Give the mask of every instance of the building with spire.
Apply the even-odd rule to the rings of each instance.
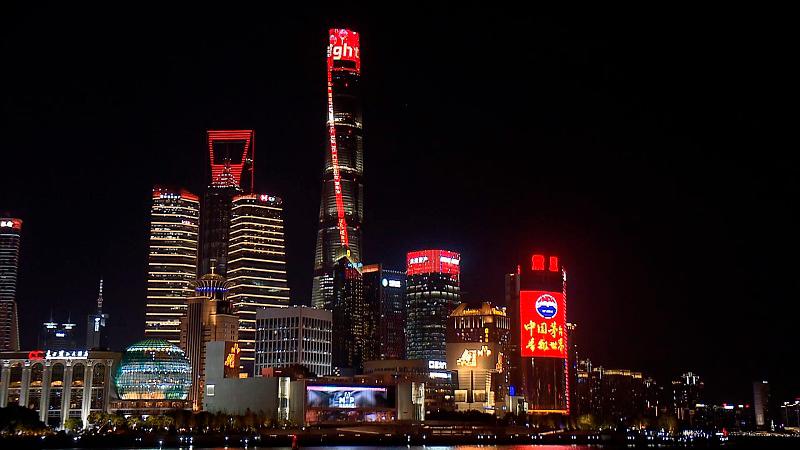
[[[20,347],[16,295],[17,277],[19,262],[19,254],[22,223],[21,219],[0,217],[0,351],[17,351]]]
[[[101,278],[99,286],[99,292],[97,300],[97,308],[95,312],[88,315],[87,320],[86,345],[86,350],[107,350],[109,347],[107,329],[106,329],[109,316],[107,313],[103,313],[103,281]]]

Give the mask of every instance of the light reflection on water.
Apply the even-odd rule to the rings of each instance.
[[[495,450],[530,450],[534,449],[549,450],[575,450],[596,449],[600,447],[585,445],[467,445],[445,446],[413,446],[302,446],[300,450],[328,450],[332,449],[353,450]],[[245,448],[241,447],[227,446],[229,447],[191,447],[192,450],[231,450]],[[137,448],[134,450],[188,450],[191,448],[186,446],[183,447],[167,447]],[[247,450],[291,450],[291,447],[268,447],[248,446]],[[102,448],[93,448],[93,450],[118,450],[120,449]],[[86,450],[84,449],[61,449],[64,450]]]

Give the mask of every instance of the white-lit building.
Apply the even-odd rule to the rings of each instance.
[[[256,376],[260,375],[264,368],[281,368],[296,365],[302,365],[318,376],[330,375],[332,366],[332,316],[331,311],[302,306],[294,306],[286,308],[265,308],[257,310],[256,319]]]
[[[112,380],[112,371],[120,358],[120,353],[104,351],[63,351],[36,350],[28,352],[0,352],[0,408],[14,404],[27,407],[37,412],[41,421],[54,428],[63,428],[67,419],[72,418],[80,419],[85,427],[90,412],[108,412]]]

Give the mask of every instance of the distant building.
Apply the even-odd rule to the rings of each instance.
[[[0,359],[2,374],[0,378],[0,408],[14,404],[27,407],[37,412],[40,420],[49,426],[59,429],[63,428],[67,418],[80,419],[86,428],[90,412],[109,412],[109,400],[112,392],[111,385],[111,373],[120,357],[119,353],[100,351],[44,351],[36,350],[28,352],[0,352]]]
[[[109,346],[107,327],[109,318],[108,314],[102,312],[103,302],[103,280],[100,279],[99,293],[97,301],[97,309],[94,313],[90,313],[87,318],[86,341],[86,348],[90,350],[108,350]]]
[[[406,329],[405,325],[406,307],[405,289],[406,285],[406,276],[404,271],[385,269],[382,264],[364,265],[362,271],[366,307],[378,322],[374,344],[377,348],[372,353],[377,359],[404,359],[406,347],[405,337]]]
[[[61,350],[72,351],[77,349],[75,334],[75,330],[76,324],[71,322],[69,319],[65,322],[61,323],[54,321],[51,315],[50,320],[42,325],[38,343],[39,348],[52,351],[57,350]]]
[[[769,381],[755,381],[753,384],[753,391],[754,399],[753,404],[755,419],[756,428],[763,429],[771,427],[771,418],[769,412],[770,396]]]
[[[256,319],[256,349],[255,376],[261,376],[264,370],[270,368],[284,368],[296,365],[302,365],[318,376],[330,375],[332,370],[332,316],[330,311],[301,306],[293,306],[286,308],[265,308],[257,310]]]
[[[508,347],[511,321],[504,308],[496,308],[484,301],[479,308],[469,308],[466,303],[461,303],[450,315],[447,327],[447,367],[457,372],[457,386],[454,393],[456,410],[476,410],[489,413],[504,414],[506,410],[506,397],[508,393],[509,380],[507,367]]]
[[[691,372],[687,372],[672,381],[672,408],[677,417],[680,422],[692,425],[692,417],[698,404],[705,404],[703,395],[704,385],[699,376]]]
[[[597,420],[599,425],[611,426],[624,425],[632,426],[640,424],[642,419],[656,417],[657,409],[648,405],[648,393],[649,385],[652,381],[639,372],[626,369],[607,369],[600,366],[593,366],[589,360],[581,360],[577,365],[577,381],[574,387],[575,393],[574,414],[578,416],[588,414],[592,414]]]
[[[18,351],[20,347],[18,316],[16,297],[17,278],[19,265],[19,260],[22,220],[16,218],[0,217],[0,351]]]
[[[156,186],[152,195],[147,280],[147,298],[145,310],[145,337],[155,339],[164,339],[174,344],[178,344],[180,340],[180,320],[186,311],[186,298],[193,294],[191,284],[197,277],[198,238],[199,228],[199,197],[185,190]]]
[[[330,303],[324,308],[332,311],[332,324],[333,328],[332,341],[332,361],[334,373],[343,374],[352,374],[362,369],[364,361],[376,359],[377,348],[376,344],[378,323],[374,308],[369,308],[365,302],[363,280],[361,264],[345,255],[337,261],[333,269],[333,295]]]
[[[781,406],[782,423],[784,427],[796,429],[800,430],[800,399],[788,402],[784,402]]]
[[[449,315],[461,301],[460,282],[460,265],[461,259],[458,253],[445,250],[422,250],[409,252],[407,256],[407,283],[406,292],[407,318],[406,353],[408,359],[419,359],[445,362],[447,358],[446,351],[446,332]]]
[[[230,224],[227,269],[227,278],[231,285],[228,297],[239,320],[239,343],[241,347],[241,355],[240,360],[243,372],[251,376],[254,372],[256,329],[256,311],[264,308],[289,306],[290,292],[287,282],[287,274],[283,219],[282,215],[283,203],[279,197],[267,194],[246,194],[233,197]]]
[[[238,338],[239,320],[232,310],[232,306],[227,297],[230,284],[222,276],[212,273],[200,277],[194,284],[195,295],[187,299],[187,311],[181,322],[181,347],[185,352],[191,364],[192,388],[189,393],[189,400],[194,410],[199,410],[202,406],[203,383],[205,370],[206,358],[205,351],[207,343],[215,341],[236,342]]]

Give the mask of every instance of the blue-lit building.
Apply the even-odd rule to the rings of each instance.
[[[405,327],[406,301],[405,297],[406,285],[406,276],[405,271],[387,269],[381,264],[363,265],[362,272],[364,293],[366,305],[371,315],[376,319],[379,324],[375,331],[374,344],[375,349],[372,353],[376,359],[405,359]]]

